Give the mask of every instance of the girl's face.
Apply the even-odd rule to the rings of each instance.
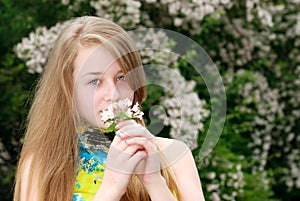
[[[105,110],[113,102],[126,98],[133,100],[134,92],[126,81],[126,77],[117,61],[103,46],[96,45],[85,47],[81,47],[74,62],[75,69],[73,74],[74,88],[74,101],[81,118],[101,128],[105,128],[104,124],[101,120],[100,115],[101,111]]]

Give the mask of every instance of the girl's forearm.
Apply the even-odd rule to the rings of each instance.
[[[109,188],[109,185],[107,189],[106,186],[106,185],[102,183],[102,184],[96,194],[92,201],[120,201],[120,200],[122,196],[122,195],[117,192],[114,192],[112,188]]]
[[[169,201],[177,201],[177,200],[167,185],[165,180],[163,179],[165,178],[161,178],[160,181],[159,181],[154,184],[149,186],[145,186],[147,190],[149,195],[150,195],[151,201],[162,201],[160,200]]]

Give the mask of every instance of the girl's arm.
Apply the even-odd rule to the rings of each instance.
[[[127,120],[118,124],[118,134],[121,140],[126,140],[126,144],[130,146],[137,145],[143,147],[147,155],[137,166],[135,169],[135,173],[140,173],[139,177],[149,194],[152,201],[156,201],[165,200],[172,201],[176,200],[173,194],[165,183],[159,170],[163,168],[170,167],[174,171],[180,193],[182,195],[183,201],[204,201],[204,198],[200,181],[196,166],[191,152],[188,146],[181,141],[164,138],[155,137],[145,128],[137,124],[135,121]],[[156,145],[160,148],[159,150],[169,163],[167,164],[160,164]],[[159,166],[163,165],[163,167]]]
[[[170,163],[170,166],[174,172],[178,186],[178,188],[181,194],[183,201],[205,201],[200,180],[193,156],[188,146],[184,143],[180,141],[163,138],[159,138],[160,146],[162,151]]]
[[[178,186],[183,199],[183,201],[205,201],[200,180],[193,156],[190,150],[188,148],[188,150],[178,162],[173,165],[173,168],[178,182]]]
[[[27,160],[22,167],[24,167],[23,168],[19,170],[21,175],[21,182],[20,197],[20,201],[38,201],[38,196],[37,191],[38,187],[37,182],[37,177],[32,177],[30,180],[29,176],[31,165],[32,159],[31,157],[27,159]],[[28,182],[32,181],[31,182],[31,183]],[[28,196],[27,194],[28,192]]]
[[[152,185],[148,187],[146,185],[145,187],[147,190],[151,198],[151,201],[162,201],[160,200],[169,201],[177,201],[175,198],[173,194],[168,187],[166,183],[164,178],[162,177],[158,180],[160,181],[155,182],[155,185]]]

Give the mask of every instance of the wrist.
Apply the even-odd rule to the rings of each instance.
[[[143,182],[143,184],[148,191],[152,189],[160,188],[166,186],[167,188],[167,184],[164,178],[160,173],[159,175],[158,175],[151,180],[151,182]]]
[[[94,198],[93,197],[93,201],[119,201],[124,193],[120,192],[121,191],[116,191],[115,188],[112,188],[107,185],[104,183],[102,183]]]
[[[173,194],[169,188],[165,180],[162,176],[155,181],[157,182],[147,185],[145,185],[145,187],[151,199],[151,200],[155,201],[166,200],[170,201],[174,201],[176,200]]]

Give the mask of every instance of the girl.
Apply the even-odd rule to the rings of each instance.
[[[106,126],[101,118],[101,114],[111,103],[127,98],[134,103],[142,103],[146,96],[145,79],[140,57],[131,38],[121,27],[110,21],[96,17],[81,17],[72,21],[60,34],[53,48],[42,76],[38,84],[34,100],[28,116],[28,125],[17,171],[14,197],[14,201],[68,201],[73,200],[114,201],[118,200],[125,201],[172,201],[176,200],[189,201],[200,201],[204,199],[199,178],[193,157],[187,146],[181,142],[169,139],[155,137],[145,128],[142,120],[123,120],[116,126],[117,134],[112,136],[102,133]]]

